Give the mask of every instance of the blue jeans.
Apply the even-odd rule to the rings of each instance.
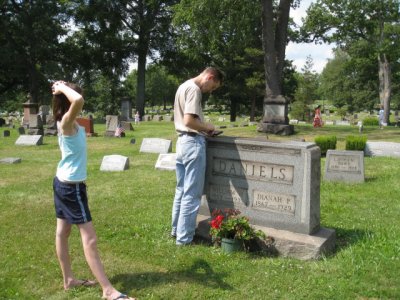
[[[195,136],[183,135],[178,138],[176,149],[176,172],[177,182],[172,212],[172,228],[171,235],[176,236],[176,245],[182,245],[190,243],[193,239],[195,232],[197,215],[199,208],[204,186],[206,162],[206,141],[204,136],[198,135]]]

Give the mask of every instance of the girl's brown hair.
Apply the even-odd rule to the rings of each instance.
[[[69,110],[71,103],[63,93],[57,95],[53,95],[52,103],[53,111],[53,115],[56,122],[61,120],[64,114]],[[65,84],[77,92],[82,95],[83,94],[83,90],[77,85],[76,84],[67,82]]]

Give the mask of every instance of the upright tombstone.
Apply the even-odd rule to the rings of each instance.
[[[92,118],[77,118],[76,120],[79,125],[85,128],[85,130],[86,136],[90,137],[95,135],[94,129],[93,120]]]
[[[288,104],[286,100],[282,95],[274,96],[266,96],[264,99],[264,115],[262,121],[257,129],[259,132],[263,132],[276,134],[283,135],[290,135],[294,133],[294,126],[290,124],[288,118]]]
[[[27,101],[24,103],[23,104],[24,111],[23,124],[24,127],[28,127],[29,126],[30,118],[31,115],[37,115],[38,113],[38,104],[33,102],[32,96],[29,93],[27,96]]]
[[[25,135],[25,128],[23,127],[19,127],[18,129],[19,135]]]
[[[121,120],[124,121],[128,121],[132,119],[132,103],[129,97],[125,97],[121,98]]]
[[[16,142],[15,141],[15,145],[32,146],[32,145],[35,146],[42,145],[43,143],[43,136],[41,135],[20,135]]]
[[[325,180],[330,181],[338,181],[354,183],[360,182],[364,182],[365,179],[364,174],[364,151],[350,151],[328,150],[326,155],[325,172]]]
[[[103,171],[125,171],[123,170],[129,169],[129,158],[121,155],[107,155],[109,156],[104,156],[101,165],[100,170]]]
[[[172,141],[170,140],[158,138],[144,138],[142,141],[141,147],[140,148],[140,152],[155,153],[159,153],[161,154],[168,153],[172,151]]]
[[[10,137],[10,130],[4,130],[3,135],[3,137]]]
[[[4,118],[0,118],[0,127],[4,126],[6,123],[5,119]]]
[[[201,202],[198,219],[198,234],[204,237],[208,237],[210,215],[214,209],[234,208],[239,210],[250,219],[251,224],[275,239],[274,247],[280,255],[306,259],[318,258],[324,253],[332,250],[335,242],[335,230],[320,228],[320,149],[316,144],[311,143],[291,141],[282,143],[260,140],[229,137],[209,138],[207,146],[207,166],[204,196]]]
[[[39,106],[39,113],[38,113],[42,120],[42,124],[47,124],[47,117],[49,114],[51,110],[51,107],[48,105],[43,105]]]
[[[106,118],[106,131],[105,136],[109,136],[114,137],[115,132],[120,121],[120,120],[119,116],[115,115],[107,115]]]

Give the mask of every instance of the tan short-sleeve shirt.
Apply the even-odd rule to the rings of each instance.
[[[202,123],[204,121],[204,117],[201,105],[202,95],[200,88],[196,85],[192,79],[190,79],[180,85],[177,91],[175,96],[174,109],[174,119],[175,127],[176,131],[189,132],[198,132],[185,126],[183,120],[185,114],[189,114],[196,115]]]

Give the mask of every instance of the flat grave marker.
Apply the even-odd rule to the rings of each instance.
[[[142,141],[141,147],[140,148],[140,152],[153,153],[158,153],[162,154],[171,152],[172,150],[172,141],[170,140],[158,138],[144,138]]]
[[[176,170],[176,153],[169,153],[165,154],[159,154],[159,156],[156,163],[155,168],[161,170],[167,170],[172,171]]]
[[[129,158],[121,155],[114,155],[116,154],[112,155],[104,156],[101,165],[100,170],[103,171],[123,171],[129,169]]]
[[[15,145],[32,146],[32,145],[36,146],[44,144],[43,143],[43,136],[41,135],[20,135],[16,142],[15,141]]]

